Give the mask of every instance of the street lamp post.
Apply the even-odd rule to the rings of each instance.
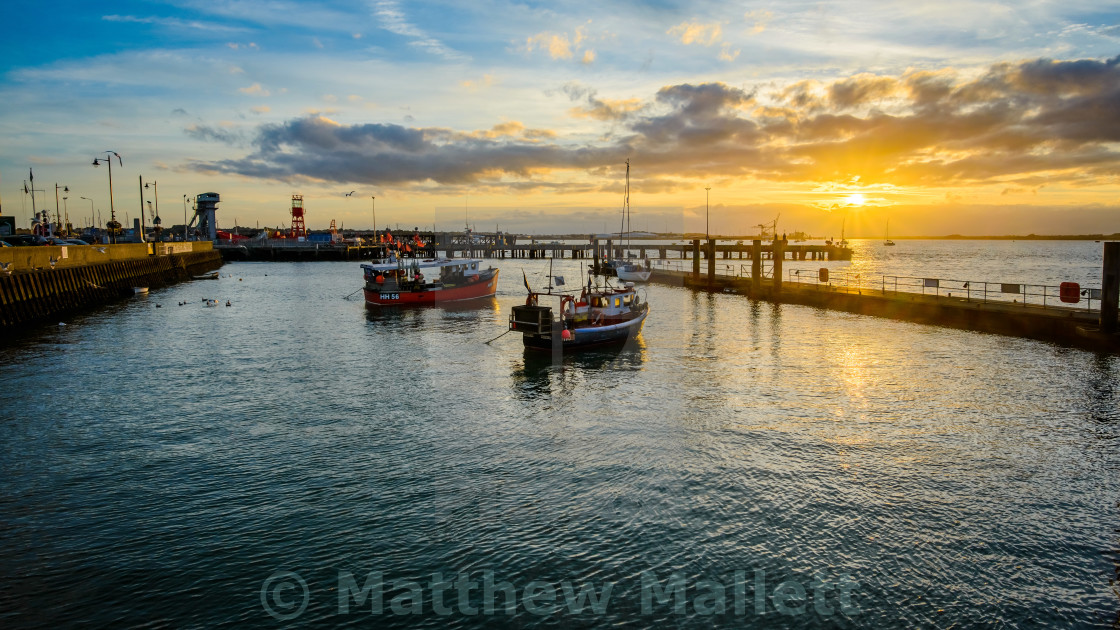
[[[158,202],[158,182],[152,181],[150,183],[153,190],[154,197],[155,201],[155,217],[159,217]],[[155,221],[153,218],[153,228],[156,232],[156,240],[158,240],[160,228],[155,226]],[[148,188],[150,184],[145,183],[143,188]]]
[[[54,187],[55,188],[56,204],[56,220],[55,224],[58,228],[60,234],[62,231],[62,219],[59,207],[59,197],[58,192],[60,188],[65,192],[69,192],[68,186],[60,186],[56,183]],[[55,236],[55,232],[52,228],[49,235],[51,236]]]
[[[95,216],[94,203],[92,199],[84,197],[85,196],[80,196],[80,198],[91,202],[91,224],[94,224],[95,220]],[[95,226],[99,228],[99,225]]]
[[[144,195],[144,190],[145,186],[143,181],[142,174],[138,178],[138,183],[140,195],[141,207],[139,215],[139,234],[140,242],[143,243],[147,241],[146,234],[146,224],[144,206],[145,202]]]
[[[712,187],[708,186],[705,188],[706,192],[706,240],[710,240],[709,216],[710,212],[708,211],[710,210],[709,197],[711,188]]]
[[[113,196],[111,169],[111,158],[108,154],[105,158],[94,158],[92,165],[95,167],[99,166],[101,161],[107,162],[109,169],[109,181],[110,203],[111,216],[110,221],[106,226],[111,237],[111,242],[115,244],[117,236],[120,232],[121,224],[115,219],[115,210]],[[118,158],[120,165],[123,166],[123,161],[117,152],[109,150],[104,152]]]
[[[184,242],[188,241],[188,231],[187,208],[187,204],[190,200],[193,204],[194,198],[184,194],[183,197],[184,219],[183,230],[183,235],[182,239]]]

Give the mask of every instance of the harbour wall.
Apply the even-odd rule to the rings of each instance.
[[[0,249],[0,267],[6,267],[0,274],[0,328],[9,329],[35,323],[56,320],[60,317],[89,310],[133,294],[135,287],[160,287],[220,268],[222,264],[221,256],[208,241],[188,243],[97,245],[58,247],[14,247]]]
[[[1120,334],[1101,331],[1101,315],[1080,309],[1055,307],[1044,308],[1018,303],[981,302],[974,299],[941,295],[923,295],[905,292],[858,290],[849,291],[822,285],[775,283],[769,279],[752,282],[751,278],[706,275],[678,271],[654,270],[649,278],[653,282],[711,292],[738,294],[754,299],[819,308],[987,333],[1041,340],[1100,352],[1120,353]]]

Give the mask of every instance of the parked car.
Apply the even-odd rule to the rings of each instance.
[[[27,234],[20,234],[18,235],[14,235],[2,237],[2,240],[13,246],[22,246],[41,245],[46,244],[46,239],[40,236]]]
[[[74,245],[89,245],[89,243],[83,240],[75,238],[70,238],[63,241],[67,244]]]
[[[1,240],[0,241],[0,248],[7,247],[11,247],[13,246],[5,241]]]

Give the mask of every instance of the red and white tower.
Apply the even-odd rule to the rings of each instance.
[[[292,219],[290,233],[290,237],[301,237],[306,236],[306,232],[304,220],[304,216],[303,199],[302,195],[298,195],[292,194],[291,213]]]

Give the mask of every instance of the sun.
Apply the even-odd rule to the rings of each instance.
[[[853,193],[846,198],[847,205],[852,206],[863,206],[865,203],[865,196],[861,193]]]

